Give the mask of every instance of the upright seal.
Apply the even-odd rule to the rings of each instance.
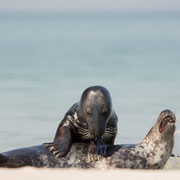
[[[110,145],[114,144],[114,142],[117,132],[117,124],[118,118],[112,107],[112,102],[110,94],[107,89],[101,86],[93,86],[86,89],[83,93],[79,102],[75,103],[67,112],[64,118],[61,122],[57,130],[54,140],[54,142],[50,143],[45,143],[45,147],[49,149],[56,157],[62,157],[66,155],[69,151],[73,143],[78,142],[84,142],[89,143],[87,142],[94,141],[97,145],[97,151],[99,155],[105,153],[106,148],[101,148],[105,145]]]
[[[0,154],[0,167],[21,167],[28,166],[39,167],[62,168],[101,168],[105,169],[114,168],[123,168],[146,169],[158,169],[163,168],[170,156],[172,152],[174,143],[174,135],[176,118],[174,113],[169,110],[164,110],[166,111],[161,112],[156,123],[146,136],[143,141],[138,144],[130,145],[108,145],[106,152],[107,152],[106,157],[102,157],[102,159],[98,161],[94,161],[90,162],[87,157],[88,149],[88,144],[84,143],[77,143],[73,144],[71,150],[66,156],[62,158],[58,158],[46,148],[42,145],[23,148],[6,152]]]

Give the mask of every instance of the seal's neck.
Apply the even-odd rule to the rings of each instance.
[[[158,146],[160,144],[168,145],[169,143],[169,145],[173,143],[174,141],[174,137],[173,135],[171,136],[166,135],[159,132],[159,129],[156,124],[148,133],[141,143],[142,146],[152,146],[154,148]]]
[[[150,163],[151,164],[149,165],[154,167],[155,164],[157,164],[158,168],[162,168],[165,164],[170,156],[171,155],[174,144],[174,137],[173,135],[167,138],[167,137],[159,132],[158,128],[153,127],[144,139],[140,144],[140,146],[145,149],[146,149],[146,155],[144,156],[148,157]]]

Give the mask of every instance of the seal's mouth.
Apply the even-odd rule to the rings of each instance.
[[[159,129],[160,134],[167,126],[168,126],[175,123],[175,121],[171,116],[167,116],[164,118],[163,119],[160,124]]]

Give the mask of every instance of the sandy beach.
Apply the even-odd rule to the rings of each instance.
[[[14,169],[1,169],[0,172],[1,180],[25,180],[23,179],[30,180],[41,180],[39,179],[47,180],[72,179],[84,180],[85,179],[104,179],[102,180],[108,179],[106,180],[113,179],[124,179],[122,180],[138,179],[155,180],[153,179],[163,180],[174,179],[172,180],[180,179],[180,171],[178,170],[148,170],[126,170],[122,169],[114,170],[87,170],[67,169],[39,169],[27,167],[28,168]]]
[[[40,168],[42,169],[28,167],[15,169],[8,169],[4,168],[0,169],[0,179],[3,180],[25,180],[23,179],[30,180],[41,180],[39,179],[48,180],[58,180],[63,178],[64,179],[70,179],[74,178],[79,180],[90,179],[101,179],[105,180],[105,179],[109,180],[116,179],[130,180],[131,178],[140,180],[138,179],[155,180],[153,179],[163,180],[174,179],[172,180],[180,179],[180,167],[180,158],[174,159],[175,158],[170,158],[163,170],[129,170],[125,169],[105,170],[98,170],[90,169],[86,170],[82,169],[54,169]]]

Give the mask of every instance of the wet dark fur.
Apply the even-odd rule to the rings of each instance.
[[[88,144],[74,144],[71,149],[70,151],[65,158],[58,158],[51,153],[48,149],[44,147],[44,145],[35,146],[24,148],[14,150],[10,151],[0,154],[0,167],[4,167],[13,168],[29,166],[36,167],[58,168],[64,168],[77,167],[86,168],[93,167],[90,163],[86,163],[86,159],[87,159],[86,153],[88,149]],[[76,159],[76,163],[73,162],[71,165],[70,160],[71,158]],[[84,156],[79,156],[81,154]]]
[[[57,130],[53,143],[45,143],[45,147],[47,147],[52,153],[58,157],[62,157],[66,155],[69,151],[73,143],[78,142],[83,142],[87,143],[93,141],[99,145],[98,147],[109,144],[113,144],[117,133],[117,121],[118,119],[116,113],[113,111],[111,97],[107,89],[101,86],[93,86],[86,89],[82,94],[80,102],[76,103],[69,109],[64,118],[61,122]]]

